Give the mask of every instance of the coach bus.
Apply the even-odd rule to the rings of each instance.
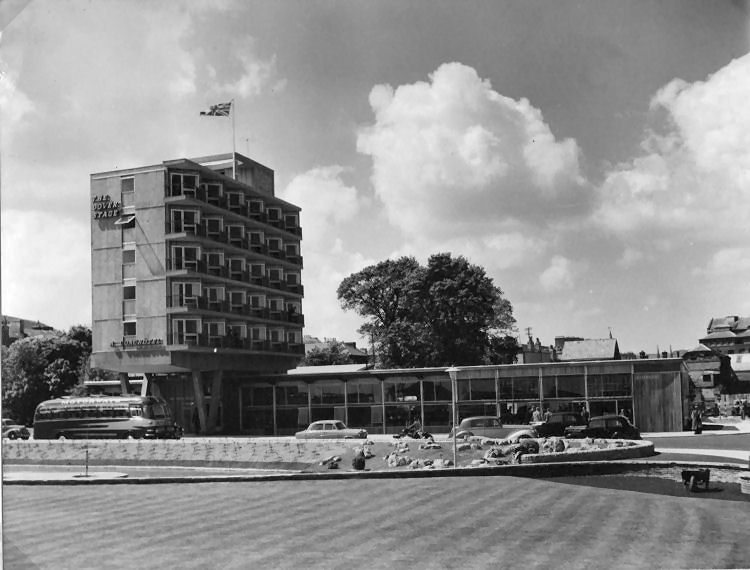
[[[96,438],[165,438],[176,439],[180,437],[182,429],[174,423],[170,408],[163,399],[152,396],[124,395],[120,396],[101,396],[65,397],[44,401],[37,406],[34,418],[33,439]]]

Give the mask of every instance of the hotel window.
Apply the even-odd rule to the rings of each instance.
[[[287,243],[285,246],[285,252],[287,256],[295,256],[299,255],[299,244],[295,243]]]
[[[249,210],[250,214],[262,214],[264,209],[263,206],[264,206],[263,201],[259,200],[249,200]]]
[[[205,254],[205,260],[206,264],[209,269],[221,269],[224,265],[224,256],[223,252],[209,252]]]
[[[208,321],[204,323],[204,331],[208,336],[210,340],[213,339],[220,338],[225,336],[225,321]]]
[[[200,256],[200,251],[198,247],[194,246],[190,246],[172,245],[172,252],[171,269],[178,270],[191,270],[196,271],[198,266],[198,260]]]
[[[266,209],[267,217],[269,222],[277,222],[281,220],[281,209],[279,208],[272,207]]]
[[[225,288],[221,286],[214,286],[210,287],[206,287],[206,295],[209,302],[219,302],[225,300]]]
[[[284,300],[280,298],[270,298],[269,301],[269,309],[275,312],[279,312],[283,311],[284,307]]]
[[[286,304],[286,309],[289,314],[299,314],[301,311],[301,307],[300,303],[296,302],[289,302],[287,303]]]
[[[265,308],[265,295],[250,295],[250,306],[254,309]]]
[[[204,220],[206,229],[206,233],[208,237],[217,237],[221,235],[223,230],[223,222],[222,218],[218,217],[204,217]]]
[[[295,273],[287,273],[286,276],[286,281],[288,285],[295,285],[299,284],[299,280],[300,278],[299,274]]]
[[[227,225],[227,230],[230,242],[234,245],[238,245],[238,241],[240,246],[245,236],[245,227],[242,225]]]
[[[247,338],[247,327],[245,324],[237,323],[238,324],[233,323],[226,326],[230,335],[235,336],[241,339]]]
[[[246,293],[243,289],[238,291],[230,291],[229,294],[230,305],[232,309],[239,308],[243,307],[246,303]]]
[[[287,341],[291,344],[297,344],[301,342],[301,336],[299,332],[300,331],[288,331],[287,334]]]
[[[213,204],[220,204],[223,194],[223,189],[221,184],[215,183],[206,183],[202,185],[206,194],[206,199],[208,203]]]
[[[135,264],[136,256],[136,249],[125,249],[122,253],[122,278],[125,279],[131,278],[135,278],[136,274],[136,268]]]
[[[264,244],[264,234],[261,232],[250,232],[249,237],[251,246],[256,246]]]
[[[268,268],[268,278],[271,283],[280,283],[282,280],[282,270],[279,268]]]
[[[173,344],[198,344],[199,334],[201,326],[201,321],[198,319],[175,319],[172,321],[173,329]]]
[[[252,327],[251,332],[251,340],[256,341],[262,341],[266,340],[266,331],[265,327]]]
[[[286,214],[285,216],[284,214],[285,227],[288,229],[292,229],[297,228],[298,224],[297,219],[297,215],[295,214]]]
[[[284,341],[284,329],[275,329],[270,329],[270,340],[275,343],[279,343]]]
[[[244,194],[240,192],[227,192],[228,204],[230,208],[241,208],[244,204]]]
[[[135,321],[123,321],[123,337],[132,337],[136,336],[137,332],[137,327]]]
[[[122,234],[122,243],[130,243],[135,242],[135,214],[131,213],[124,213],[119,219],[115,221],[115,225],[121,226]]]
[[[282,240],[278,238],[268,238],[267,242],[269,253],[279,253],[282,249]]]
[[[250,265],[250,272],[252,277],[264,277],[265,273],[265,265],[263,264],[254,263]]]
[[[123,207],[130,206],[134,206],[134,178],[131,177],[127,178],[121,178],[121,201]]]
[[[184,306],[194,308],[198,308],[198,299],[201,294],[201,286],[199,282],[172,282],[172,306]]]
[[[196,210],[178,210],[172,210],[172,232],[177,233],[184,232],[197,233],[197,227],[200,220],[200,212]]]
[[[123,316],[134,316],[136,313],[136,286],[129,284],[123,286]]]
[[[237,280],[242,280],[246,265],[244,264],[246,263],[244,258],[237,258],[233,257],[228,260],[230,275],[231,278]]]
[[[196,190],[199,184],[199,180],[198,176],[194,174],[178,173],[171,173],[170,178],[171,195],[176,196],[183,195],[192,197],[196,197]]]

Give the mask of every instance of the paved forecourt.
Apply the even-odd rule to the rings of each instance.
[[[53,486],[10,486],[4,488],[4,561],[6,569],[47,568],[352,568],[473,568],[504,567],[606,568],[659,567],[744,567],[750,559],[746,530],[750,527],[748,501],[716,500],[722,493],[672,496],[514,477],[221,483],[67,487]]]

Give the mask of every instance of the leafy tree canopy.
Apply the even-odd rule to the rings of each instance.
[[[73,326],[68,333],[59,332],[54,334],[29,337],[17,340],[8,347],[3,347],[2,356],[2,404],[5,415],[12,417],[24,424],[31,425],[36,405],[47,399],[63,396],[80,389],[83,379],[90,377],[110,377],[111,373],[96,369],[90,369],[89,363],[91,351],[91,330],[82,326]]]
[[[300,366],[316,366],[333,365],[348,364],[351,362],[349,353],[346,349],[345,345],[341,342],[335,341],[331,341],[322,347],[315,347],[308,352],[300,362]]]
[[[430,257],[426,266],[422,266],[412,257],[384,261],[351,275],[342,281],[337,292],[344,310],[353,310],[367,319],[360,329],[361,333],[371,338],[375,347],[380,367],[419,367],[499,363],[515,358],[519,346],[511,335],[516,329],[510,303],[481,267],[472,264],[462,256],[453,257],[448,253],[440,253]]]

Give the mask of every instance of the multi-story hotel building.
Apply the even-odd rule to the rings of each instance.
[[[123,390],[129,390],[128,375],[143,375],[142,392],[162,395],[170,404],[176,418],[189,432],[242,431],[241,402],[244,388],[255,375],[281,373],[295,366],[304,353],[301,272],[302,268],[300,208],[274,196],[274,171],[240,154],[227,154],[193,159],[177,159],[150,166],[91,174],[92,219],[91,224],[93,335],[92,366],[119,372]]]

